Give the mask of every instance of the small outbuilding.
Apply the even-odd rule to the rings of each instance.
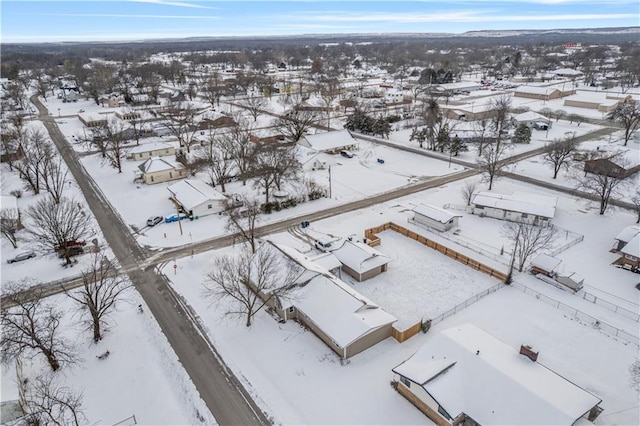
[[[171,194],[171,199],[186,213],[194,217],[200,217],[212,214],[220,213],[226,209],[226,197],[212,187],[201,181],[197,180],[186,179],[166,187]]]
[[[342,264],[342,270],[359,282],[366,280],[386,271],[391,258],[372,247],[361,242],[346,240],[340,248],[332,251],[335,256]]]
[[[343,150],[355,150],[358,146],[358,142],[348,130],[342,130],[340,131],[336,131],[320,133],[313,135],[308,135],[302,138],[298,142],[299,145],[307,147],[319,152],[333,153],[337,153]]]
[[[458,221],[461,216],[431,205],[423,204],[418,204],[411,210],[414,212],[414,216],[413,220],[418,224],[434,229],[440,232],[445,232],[458,226]]]
[[[531,261],[531,271],[534,273],[539,273],[548,276],[553,276],[556,269],[560,264],[563,260],[545,254],[541,254]]]

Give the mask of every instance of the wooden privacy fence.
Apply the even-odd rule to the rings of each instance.
[[[422,328],[422,322],[419,322],[408,328],[403,330],[399,330],[392,326],[392,336],[397,342],[401,343],[420,332]]]
[[[388,222],[378,226],[364,230],[365,239],[368,245],[374,247],[380,245],[381,241],[377,234],[386,230],[392,230],[402,235],[417,241],[451,258],[472,268],[505,282],[507,276],[505,273],[483,264],[448,247],[429,239],[426,237],[392,222]]]

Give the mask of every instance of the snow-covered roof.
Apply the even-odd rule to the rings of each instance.
[[[106,121],[107,121],[107,116],[90,112],[86,112],[84,113],[79,113],[77,114],[79,118],[85,122]]]
[[[143,153],[161,150],[172,149],[175,147],[169,143],[161,142],[153,142],[151,143],[147,143],[135,146],[129,150],[129,154]]]
[[[523,113],[513,116],[513,117],[518,123],[525,122],[542,121],[547,122],[547,123],[551,121],[546,117],[538,113],[532,111],[528,111]]]
[[[634,237],[640,233],[640,225],[630,225],[622,230],[615,238],[617,240],[624,242],[628,242]]]
[[[201,181],[185,179],[169,186],[167,188],[173,195],[178,202],[187,210],[192,210],[198,206],[216,201],[222,201],[226,200],[226,197],[212,187]]]
[[[532,260],[531,265],[535,267],[539,268],[545,271],[550,272],[557,268],[562,261],[563,260],[545,254],[541,254]]]
[[[308,135],[303,138],[308,144],[310,148],[323,152],[337,149],[356,144],[357,142],[348,130],[346,130],[320,133],[312,135]]]
[[[636,234],[620,251],[621,253],[632,256],[636,257],[640,257],[640,234]]]
[[[339,268],[343,265],[341,263],[333,253],[329,252],[325,252],[318,255],[309,259],[316,264],[329,271],[334,269]]]
[[[283,275],[287,273],[286,261],[289,268],[293,267],[298,277],[295,281],[299,286],[288,295],[287,300],[282,300],[284,310],[289,306],[294,306],[303,313],[338,345],[343,348],[369,332],[397,321],[395,317],[388,313],[364,296],[332,274],[325,268],[293,248],[267,240],[257,250],[274,250],[279,262],[283,262],[283,267],[278,269]]]
[[[575,283],[579,284],[584,282],[584,278],[578,274],[574,272],[568,272],[564,273],[558,273],[558,278],[562,278],[566,280],[570,280]]]
[[[579,76],[583,74],[582,72],[574,69],[564,68],[554,70],[550,72],[553,74],[558,75],[564,75]]]
[[[137,167],[142,173],[153,173],[168,170],[179,170],[184,168],[181,164],[173,162],[168,161],[162,158],[154,157],[148,159]]]
[[[5,195],[1,195],[3,196],[0,196],[0,210],[11,209],[18,209],[17,197],[9,195],[9,196]]]
[[[509,346],[472,324],[465,324],[441,332],[431,339],[410,358],[392,370],[420,385],[453,417],[464,413],[480,424],[508,424],[571,425],[599,403],[600,399],[540,364],[532,361]]]
[[[559,90],[560,89],[555,88],[535,86],[519,86],[515,91],[515,93],[522,93],[538,95],[543,95],[547,96]]]
[[[448,223],[451,220],[456,217],[461,217],[461,215],[455,214],[450,212],[431,205],[423,204],[417,204],[412,210],[413,212],[444,224]]]
[[[358,273],[364,273],[386,264],[391,261],[391,258],[370,246],[361,242],[346,240],[342,246],[332,252],[340,262]]]
[[[480,206],[491,207],[500,209],[545,217],[550,218],[554,218],[557,201],[557,197],[540,195],[529,193],[516,191],[511,194],[501,194],[490,191],[480,191],[473,197],[473,204]]]

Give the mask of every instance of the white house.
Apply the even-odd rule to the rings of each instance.
[[[175,146],[169,143],[161,142],[154,142],[150,143],[147,143],[135,146],[128,151],[127,158],[135,160],[141,160],[153,157],[159,157],[166,156],[175,155]]]
[[[342,269],[349,275],[360,282],[373,277],[387,270],[387,265],[392,259],[379,251],[368,245],[361,242],[346,240],[340,248],[332,251],[334,255],[342,264]]]
[[[141,180],[147,184],[153,184],[173,180],[180,179],[186,177],[186,170],[181,164],[163,159],[161,158],[153,157],[146,160],[138,166],[138,170],[134,171],[136,178]]]
[[[281,279],[284,283],[285,277],[294,277],[295,287],[288,293],[286,298],[274,298],[269,291],[261,296],[268,298],[268,303],[283,320],[296,319],[307,327],[344,360],[345,360],[391,336],[392,325],[397,319],[335,276],[319,264],[292,248],[266,240],[258,249],[254,258],[260,258],[262,251],[271,251],[278,264],[277,273],[282,274]]]
[[[397,390],[438,425],[476,424],[487,425],[563,425],[588,424],[596,418],[602,410],[599,406],[601,399],[537,362],[538,354],[530,346],[522,345],[519,352],[476,326],[471,324],[464,324],[441,332],[433,337],[411,357],[393,369],[397,383]]]
[[[201,181],[186,179],[166,187],[171,194],[172,200],[180,206],[187,213],[195,217],[199,217],[218,213],[224,211],[226,207],[226,197],[212,187]]]
[[[302,146],[313,149],[319,152],[336,153],[342,150],[353,150],[358,148],[358,141],[353,137],[349,131],[345,129],[345,130],[320,133],[313,135],[307,135],[297,142]]]
[[[458,226],[458,221],[461,216],[431,205],[423,204],[417,204],[412,210],[414,213],[413,221],[418,224],[423,225],[441,232],[445,232]]]
[[[472,213],[483,217],[487,217],[542,226],[547,226],[554,216],[557,203],[557,197],[540,195],[536,194],[516,191],[510,194],[501,194],[490,191],[480,191],[473,197],[472,204]]]
[[[512,118],[517,124],[524,123],[531,128],[535,128],[537,123],[544,123],[548,128],[552,128],[552,124],[551,120],[544,116],[538,113],[532,111],[528,111],[523,113],[515,115]]]

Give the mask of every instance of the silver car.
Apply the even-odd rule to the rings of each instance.
[[[28,251],[22,252],[18,254],[14,257],[10,259],[7,260],[7,263],[11,264],[12,263],[18,262],[32,258],[36,257],[36,255],[34,251],[30,250]]]

